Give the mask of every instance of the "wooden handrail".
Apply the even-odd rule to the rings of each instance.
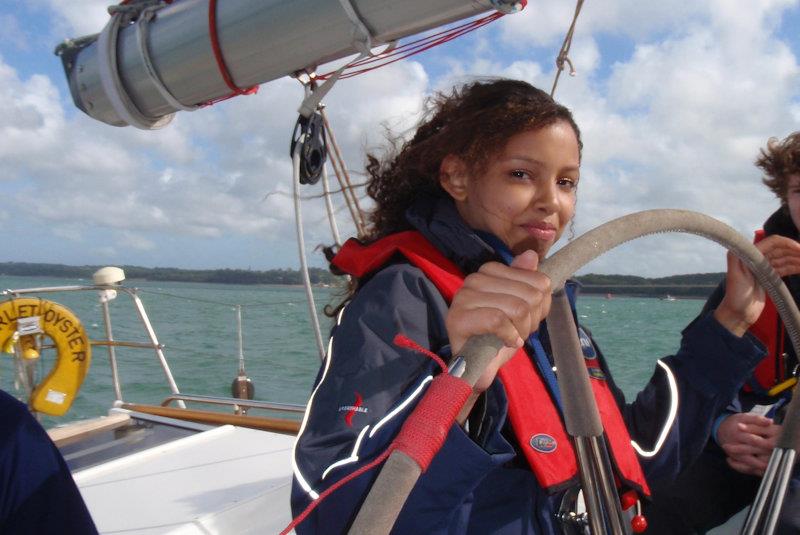
[[[299,432],[300,422],[296,420],[255,416],[238,415],[205,410],[198,410],[127,403],[123,403],[122,408],[137,412],[213,425],[224,425],[229,424],[237,426],[291,435],[295,435]]]

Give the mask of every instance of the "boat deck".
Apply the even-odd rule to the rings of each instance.
[[[73,475],[100,532],[148,535],[163,534],[181,535],[218,533],[222,534],[277,533],[290,522],[289,497],[292,473],[291,462],[292,436],[226,425],[205,430],[88,468],[75,471]],[[165,419],[155,417],[163,423]]]

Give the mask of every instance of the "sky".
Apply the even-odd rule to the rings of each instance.
[[[0,261],[59,263],[73,265],[137,265],[153,267],[270,269],[297,267],[289,144],[302,94],[300,83],[286,76],[263,84],[257,95],[237,97],[194,112],[179,112],[166,128],[152,131],[113,127],[90,118],[74,107],[60,61],[52,52],[62,40],[100,31],[107,20],[107,2],[92,0],[0,0],[0,223],[2,230]],[[702,212],[724,222],[749,237],[778,206],[752,162],[770,137],[783,137],[800,128],[800,0],[660,0],[588,0],[578,20],[570,56],[578,75],[561,77],[555,98],[572,110],[583,134],[584,148],[574,236],[627,213],[656,208],[677,208]],[[531,1],[523,12],[505,17],[469,35],[406,60],[338,83],[325,99],[326,109],[354,181],[362,183],[365,152],[380,150],[388,131],[405,136],[413,129],[425,97],[480,76],[520,78],[549,91],[555,74],[555,59],[572,18],[574,4],[561,0]],[[616,273],[650,276],[724,271],[725,257],[722,247],[690,234],[671,234],[645,238],[624,245],[585,266],[578,273]],[[333,243],[321,200],[303,201],[306,245],[311,266],[326,265],[317,245]],[[342,198],[333,199],[342,235],[354,234]],[[320,185],[303,188],[303,195],[313,197],[322,192]]]

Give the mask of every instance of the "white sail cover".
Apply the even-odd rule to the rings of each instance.
[[[115,126],[138,124],[120,110],[119,96],[141,117],[147,118],[156,127],[168,121],[157,121],[181,109],[223,97],[232,92],[221,74],[211,43],[211,34],[215,33],[230,77],[238,88],[247,88],[359,52],[366,37],[376,46],[492,10],[511,12],[519,10],[524,3],[519,0],[219,0],[178,0],[170,4],[146,1],[139,5],[151,5],[148,16],[134,16],[136,23],[127,23],[123,17],[116,31],[105,30],[102,34],[65,42],[56,51],[62,58],[75,105],[93,118]],[[214,32],[209,21],[210,7],[216,20]]]

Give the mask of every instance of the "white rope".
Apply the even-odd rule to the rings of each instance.
[[[576,76],[576,71],[568,55],[571,45],[577,20],[583,5],[584,0],[577,0],[576,6],[572,22],[568,30],[561,48],[556,60],[557,71],[554,80],[550,95],[552,97],[553,97],[562,71],[564,70],[564,64],[567,63],[570,68],[570,76]]]
[[[162,128],[171,122],[174,114],[170,114],[159,118],[152,118],[145,115],[140,111],[131,99],[123,86],[119,76],[117,56],[117,45],[119,29],[124,15],[120,12],[115,12],[101,32],[98,39],[98,49],[99,71],[102,86],[114,110],[120,119],[129,125],[146,130]]]
[[[334,241],[337,246],[341,246],[342,244],[334,212],[328,178],[327,167],[323,165],[322,174],[322,181],[326,210]]]
[[[187,111],[193,111],[201,107],[197,105],[184,105],[170,92],[161,79],[152,62],[148,44],[148,25],[156,17],[156,12],[164,6],[162,5],[149,7],[143,10],[136,23],[138,44],[144,67],[148,77],[159,93],[169,105],[178,110]]]
[[[300,198],[299,194],[300,176],[300,152],[302,144],[305,139],[305,133],[302,133],[299,139],[292,156],[293,170],[293,184],[295,219],[300,265],[309,308],[310,317],[318,348],[320,359],[324,361],[325,355],[325,346],[322,337],[315,303],[311,286],[307,263],[303,229]]]

